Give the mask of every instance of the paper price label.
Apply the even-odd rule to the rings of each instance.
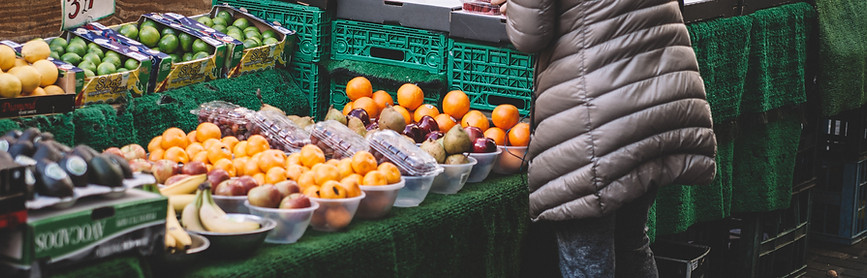
[[[115,13],[115,0],[61,0],[63,9],[62,18],[62,29],[67,29],[77,27],[106,17]]]

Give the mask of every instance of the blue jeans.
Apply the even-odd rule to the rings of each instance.
[[[658,277],[656,265],[646,232],[646,226],[649,210],[655,199],[656,189],[621,207],[615,212],[605,217],[567,221],[551,223],[559,249],[560,270],[563,277],[618,277],[631,278],[650,277],[654,278]]]

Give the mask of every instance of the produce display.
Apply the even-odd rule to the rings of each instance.
[[[302,119],[294,120],[275,108],[268,106],[262,106],[267,109],[254,111],[232,104],[220,101],[213,101],[201,105],[199,109],[190,111],[198,116],[199,122],[209,122],[218,126],[220,132],[234,137],[240,140],[244,140],[254,135],[260,135],[268,140],[269,145],[286,152],[296,152],[303,146],[310,143],[310,134],[297,124]]]
[[[21,50],[21,57],[17,56],[14,49],[6,45],[0,45],[0,97],[7,98],[15,98],[21,96],[39,96],[46,95],[65,94],[64,90],[59,86],[55,85],[59,74],[57,66],[51,61],[47,60],[51,55],[50,45],[41,39],[35,39],[24,44]]]
[[[71,36],[70,40],[60,37],[52,39],[49,44],[51,57],[58,59],[82,69],[87,78],[98,76],[113,74],[119,72],[135,70],[139,68],[139,60],[129,58],[92,42],[88,43],[82,38],[77,36]]]

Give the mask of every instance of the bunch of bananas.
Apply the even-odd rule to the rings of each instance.
[[[181,222],[186,229],[192,231],[205,231],[221,233],[239,233],[257,230],[260,226],[259,223],[251,221],[236,221],[227,217],[226,213],[215,203],[212,197],[210,184],[206,183],[202,183],[196,192],[195,200],[184,207],[181,217]]]
[[[174,209],[169,205],[167,216],[165,240],[165,247],[170,253],[183,252],[192,246],[192,241],[190,236],[181,226],[179,222]]]

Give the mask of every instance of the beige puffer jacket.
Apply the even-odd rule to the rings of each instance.
[[[527,52],[541,52],[537,61],[532,119],[533,133],[528,151],[529,165],[530,216],[535,220],[563,220],[597,217],[613,212],[622,205],[644,194],[653,186],[673,184],[709,184],[714,177],[716,144],[710,110],[689,37],[676,1],[662,0],[508,0],[507,31],[515,48]]]

